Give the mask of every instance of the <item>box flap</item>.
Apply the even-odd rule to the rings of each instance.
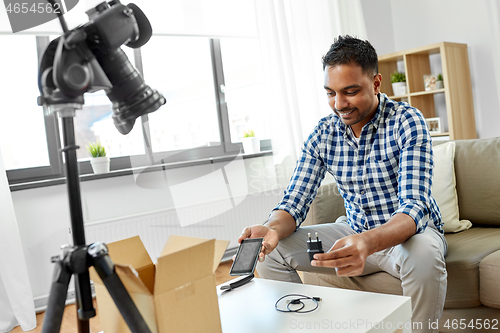
[[[188,237],[183,236],[171,235],[168,239],[159,257],[183,250],[198,244],[208,241],[207,239]],[[215,271],[219,265],[222,258],[230,242],[222,240],[215,240],[215,244],[214,259],[213,268],[212,272],[216,272]]]
[[[138,293],[150,295],[154,295],[153,294],[139,276],[139,274],[134,270],[132,266],[123,265],[119,264],[115,264],[115,270],[126,289],[131,293]]]
[[[213,272],[215,272],[219,265],[227,248],[228,244],[229,246],[230,241],[216,240],[215,242],[214,259]]]
[[[170,235],[160,255],[160,257],[189,248],[196,245],[209,241],[208,239],[189,237],[173,235]]]
[[[170,236],[161,257],[159,258],[156,266],[155,293],[157,295],[176,288],[201,278],[208,275],[212,275],[213,271],[215,240],[203,240],[184,237]],[[171,242],[170,238],[174,238]]]
[[[141,240],[139,236],[128,238],[120,241],[114,242],[107,244],[110,256],[114,264],[131,265],[134,269],[138,270],[149,265],[153,266],[153,263]]]
[[[107,244],[110,257],[115,265],[132,266],[138,273],[140,278],[149,290],[152,295],[154,290],[155,267],[138,235],[134,237]],[[90,277],[94,283],[103,284],[93,266],[89,271]]]

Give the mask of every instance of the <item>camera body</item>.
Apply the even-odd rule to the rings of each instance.
[[[165,98],[159,93],[145,84],[141,76],[128,59],[121,49],[121,45],[137,48],[145,44],[150,38],[152,34],[152,27],[144,14],[135,4],[123,5],[118,0],[114,0],[107,3],[103,2],[88,11],[89,22],[70,31],[51,42],[43,55],[39,71],[39,88],[41,95],[38,101],[39,105],[58,105],[62,104],[83,105],[83,93],[104,89],[113,106],[113,119],[115,126],[121,134],[126,134],[131,131],[137,117],[155,111],[166,102]]]
[[[87,35],[86,42],[96,56],[108,54],[121,47],[121,45],[136,41],[139,37],[140,31],[132,8],[124,5],[116,1],[111,1],[108,3],[104,2],[91,9],[86,12],[90,21],[78,29],[83,29]]]

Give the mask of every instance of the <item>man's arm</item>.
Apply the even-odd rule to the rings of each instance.
[[[241,243],[244,239],[249,238],[264,237],[263,246],[259,258],[260,262],[264,260],[265,256],[272,252],[280,240],[292,234],[304,220],[313,199],[316,196],[317,190],[326,173],[326,168],[323,161],[319,147],[323,141],[322,136],[329,136],[328,130],[329,118],[323,118],[312,132],[304,144],[301,156],[298,161],[288,187],[282,200],[269,216],[267,222],[263,225],[255,225],[245,228],[237,241]]]
[[[413,108],[403,113],[403,117],[398,129],[398,134],[397,143],[401,150],[399,159],[398,180],[398,194],[399,208],[392,214],[403,213],[408,215],[415,221],[416,227],[416,233],[424,233],[428,222],[434,223],[436,219],[440,219],[438,208],[432,205],[433,200],[431,194],[433,161],[432,140],[427,127],[425,119],[421,112]]]
[[[267,222],[263,225],[255,225],[244,229],[237,242],[240,243],[247,238],[252,238],[263,237],[264,239],[259,257],[259,261],[263,261],[266,255],[272,252],[280,240],[292,234],[296,228],[296,223],[293,217],[288,212],[280,210],[274,210],[271,214]]]
[[[337,241],[327,253],[314,255],[315,260],[310,263],[314,266],[331,267],[336,268],[338,276],[355,276],[359,275],[363,272],[366,260],[368,256],[374,253],[402,243],[415,234],[416,230],[416,225],[414,220],[409,216],[403,213],[399,213],[392,216],[388,222],[381,226],[365,232],[345,237]]]
[[[281,210],[276,210],[271,213],[268,221],[264,225],[273,230],[277,233],[279,240],[289,236],[296,230],[296,223],[294,219],[288,212]]]

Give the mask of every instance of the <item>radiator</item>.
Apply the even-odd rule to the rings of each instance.
[[[234,200],[232,208],[228,209],[226,201],[214,202],[189,207],[179,210],[169,209],[99,221],[85,223],[86,240],[88,244],[95,242],[108,243],[139,235],[152,259],[155,263],[169,236],[176,235],[211,239],[230,240],[229,245],[223,260],[230,259],[238,245],[237,240],[244,227],[255,224],[262,224],[267,218],[270,212],[277,204],[282,197],[282,191],[275,190],[248,196],[239,200]],[[181,226],[179,219],[180,214],[183,219],[189,218],[200,222],[184,226]],[[213,216],[205,220],[206,216]]]

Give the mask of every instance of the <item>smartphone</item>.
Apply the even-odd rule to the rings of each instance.
[[[233,262],[230,272],[230,276],[246,275],[253,274],[258,258],[262,246],[263,238],[253,238],[251,239],[246,239],[242,241],[239,247],[234,261]]]

